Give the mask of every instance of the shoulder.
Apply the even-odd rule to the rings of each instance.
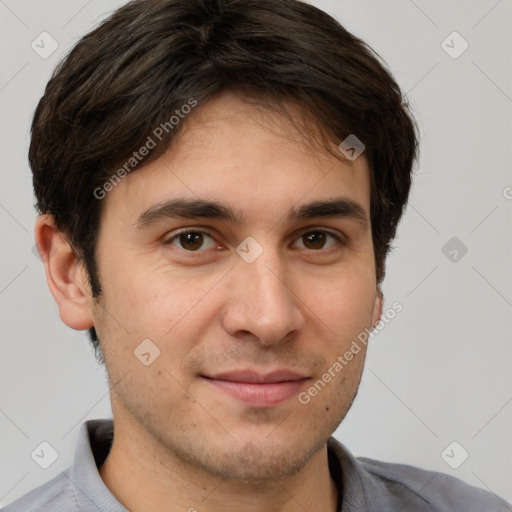
[[[80,510],[77,503],[76,497],[70,483],[70,467],[44,484],[37,487],[0,510],[0,512],[77,512]]]
[[[338,486],[342,488],[343,498],[343,505],[348,510],[365,510],[365,512],[490,512],[512,512],[512,508],[505,500],[490,492],[470,485],[457,478],[441,472],[432,471],[409,465],[386,462],[366,457],[356,457],[339,441],[332,437],[328,441],[328,452],[330,456],[330,471]]]
[[[367,474],[378,480],[392,493],[405,496],[409,495],[412,501],[425,504],[425,510],[453,512],[511,512],[512,508],[505,500],[490,492],[470,485],[457,478],[444,473],[423,469],[410,465],[385,462],[364,457],[357,457],[358,461]]]

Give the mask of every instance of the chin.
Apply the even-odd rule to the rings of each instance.
[[[302,469],[326,442],[328,436],[318,435],[313,439],[294,440],[290,437],[285,440],[272,439],[267,435],[259,437],[251,436],[245,437],[243,441],[236,443],[232,442],[224,446],[209,446],[208,454],[200,460],[200,465],[207,471],[231,482],[247,483],[264,486],[271,482],[292,476]]]
[[[220,477],[226,478],[233,482],[250,483],[253,485],[266,485],[270,481],[274,482],[281,479],[288,477],[300,471],[306,464],[313,454],[300,452],[295,447],[288,450],[279,450],[275,449],[262,451],[257,448],[252,443],[248,443],[237,452],[228,457],[219,459],[216,471]]]

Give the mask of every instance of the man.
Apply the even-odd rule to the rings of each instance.
[[[356,458],[331,436],[348,411],[356,395],[363,368],[368,336],[361,335],[377,325],[384,313],[382,289],[386,256],[408,198],[417,147],[415,126],[396,82],[371,50],[321,10],[295,0],[137,0],[126,5],[78,43],[50,80],[33,119],[30,159],[39,214],[34,232],[48,282],[63,321],[76,330],[88,330],[99,361],[106,363],[110,386],[113,420],[91,420],[82,425],[72,467],[7,507],[4,511],[203,511],[218,510],[299,511],[510,511],[503,499],[449,476],[409,466]]]

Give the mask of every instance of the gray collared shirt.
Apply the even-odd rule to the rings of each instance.
[[[343,444],[331,437],[328,441],[329,467],[340,497],[340,512],[511,512],[512,508],[506,501],[487,491],[471,486],[452,476],[407,465],[388,463],[367,458],[354,457]],[[73,464],[51,480],[26,494],[9,505],[0,512],[129,512],[118,501],[101,479],[98,469],[108,454],[113,438],[113,422],[107,418],[83,422],[78,435]]]

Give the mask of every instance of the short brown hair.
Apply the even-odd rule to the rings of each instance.
[[[353,134],[364,143],[370,170],[370,210],[377,281],[379,285],[385,274],[385,261],[409,195],[412,171],[418,148],[416,125],[398,85],[377,54],[322,10],[299,0],[135,0],[126,4],[79,41],[56,69],[35,111],[29,155],[38,212],[52,214],[60,231],[64,234],[87,269],[93,295],[97,299],[101,293],[95,258],[95,249],[100,225],[101,201],[93,192],[112,177],[116,169],[144,144],[155,128],[167,122],[174,112],[192,98],[200,104],[226,90],[238,91],[241,97],[256,99],[270,108],[293,101],[307,117],[316,121],[305,135],[338,142]],[[161,155],[180,131],[182,124],[164,132],[158,144],[142,162],[132,167],[136,170]],[[97,359],[104,362],[94,328],[89,331]]]

